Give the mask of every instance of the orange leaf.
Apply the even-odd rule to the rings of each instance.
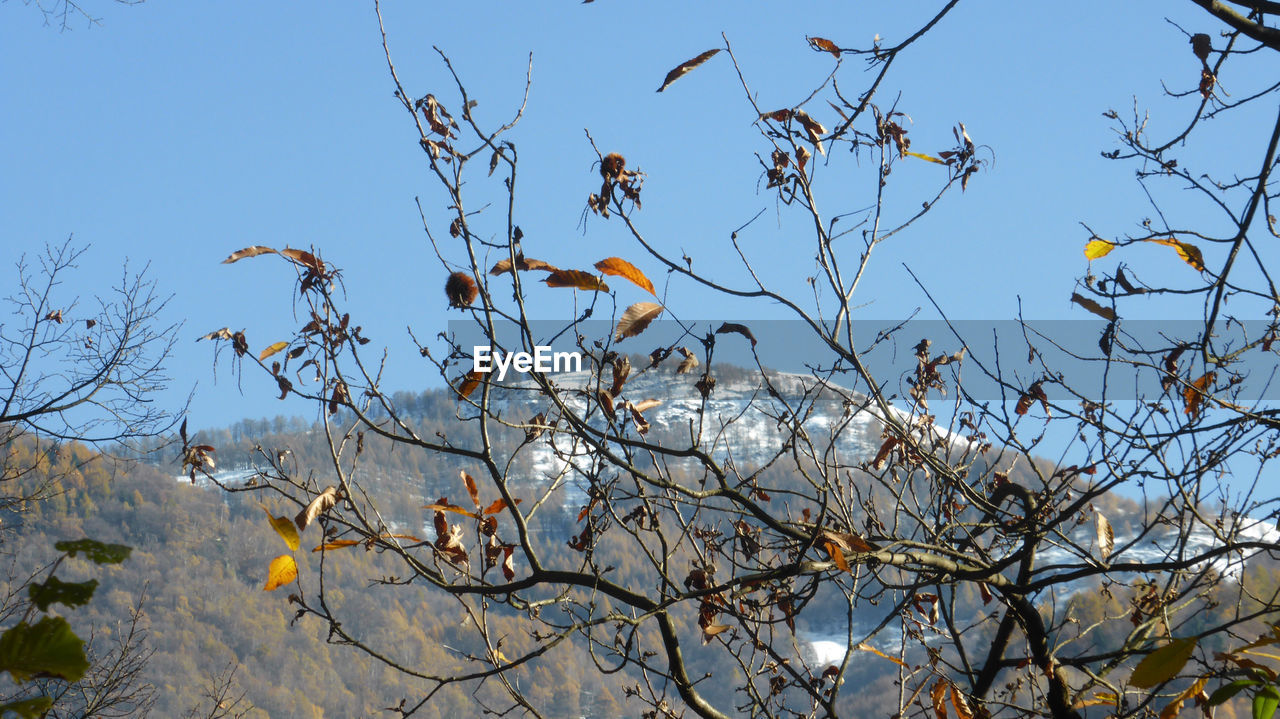
[[[937,719],[946,719],[947,715],[945,699],[947,694],[948,684],[945,680],[939,679],[932,687],[930,693],[931,702]]]
[[[818,51],[831,53],[835,57],[840,57],[841,52],[834,42],[825,38],[819,37],[806,37],[807,40],[812,48]]]
[[[474,370],[465,374],[456,390],[462,398],[467,398],[476,390],[486,373]]]
[[[1209,393],[1209,389],[1215,378],[1215,372],[1208,372],[1183,390],[1184,408],[1184,413],[1189,415],[1194,419],[1200,414],[1205,396]]]
[[[477,486],[474,478],[464,471],[460,471],[460,475],[463,480],[469,495],[474,505],[478,508],[480,507],[480,500]]]
[[[424,505],[423,509],[438,511],[446,511],[455,513],[469,517],[479,519],[480,515],[458,506],[445,503],[433,503],[435,504]]]
[[[281,555],[272,560],[269,566],[267,580],[263,591],[272,591],[280,587],[293,582],[297,577],[297,564],[291,555]]]
[[[831,541],[824,541],[823,546],[837,567],[840,571],[850,572],[851,570],[839,546],[835,543]]]
[[[721,50],[717,48],[702,53],[694,58],[683,63],[671,70],[666,76],[662,84],[657,91],[659,93],[666,89],[669,85],[719,52]]]
[[[1149,242],[1174,248],[1177,253],[1180,257],[1185,262],[1197,270],[1202,272],[1206,269],[1201,251],[1194,245],[1182,242],[1172,239],[1150,239]]]
[[[251,246],[234,252],[221,263],[226,264],[233,263],[241,259],[269,253],[278,253],[275,249],[263,246]]]
[[[484,514],[496,514],[507,508],[507,499],[495,499],[489,506],[484,508]],[[515,504],[519,504],[525,500],[517,499]]]
[[[554,270],[543,281],[550,287],[568,287],[590,291],[608,292],[609,288],[600,278],[587,272],[578,270]]]
[[[610,257],[595,263],[594,267],[606,275],[621,276],[656,296],[656,292],[652,283],[642,272],[626,260],[616,257]]]
[[[619,320],[615,332],[615,340],[620,341],[627,338],[636,336],[645,330],[653,320],[661,314],[664,308],[661,304],[649,302],[641,302],[629,306]]]

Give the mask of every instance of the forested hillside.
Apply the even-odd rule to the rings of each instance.
[[[14,442],[7,449],[18,464],[37,467],[23,482],[52,481],[48,498],[13,508],[4,518],[5,542],[16,578],[48,561],[56,541],[87,536],[134,547],[131,559],[105,572],[74,560],[62,572],[69,577],[97,575],[103,583],[91,605],[70,614],[74,627],[94,627],[95,649],[105,652],[126,628],[131,609],[141,602],[149,657],[144,676],[159,691],[153,716],[178,716],[209,704],[205,692],[234,668],[234,685],[256,709],[249,716],[294,717],[356,717],[386,715],[382,710],[423,691],[411,679],[353,648],[330,644],[325,626],[309,616],[295,621],[294,586],[263,592],[269,561],[284,550],[266,515],[293,517],[300,507],[285,505],[254,470],[256,460],[285,453],[300,476],[313,471],[322,485],[325,444],[322,427],[292,418],[245,422],[224,430],[202,432],[200,441],[216,446],[219,479],[239,492],[220,491],[204,478],[194,484],[184,477],[172,450],[157,452],[154,464],[116,461],[67,443],[30,456],[30,443]],[[409,672],[459,666],[467,655],[484,656],[456,604],[411,583],[368,591],[372,583],[398,584],[393,563],[361,545],[311,553],[321,534],[305,534],[299,552],[300,582],[311,591],[320,562],[325,562],[326,599],[355,620],[345,628]],[[613,717],[633,714],[626,707],[627,688],[645,679],[631,672],[601,673],[581,645],[569,639],[511,677],[526,694],[561,717]],[[427,502],[465,495],[455,461],[420,452],[405,452],[369,436],[365,464],[396,533],[429,537]],[[848,607],[838,593],[817,591],[791,628],[778,616],[774,641],[797,662],[833,662],[844,654],[823,655],[823,641],[845,646],[849,619],[884,617],[887,607]],[[1069,597],[1042,597],[1043,601],[1070,602],[1074,625],[1090,629],[1073,640],[1076,651],[1121,641],[1143,600],[1129,589],[1086,587]],[[869,650],[855,653],[846,677],[870,690],[847,693],[842,701],[850,716],[886,715],[895,703],[900,665]],[[690,664],[705,674],[703,690],[726,704],[740,699],[741,672],[721,654],[693,649]],[[572,562],[576,554],[567,547],[582,517],[573,502],[549,503],[537,541]],[[455,403],[441,392],[401,397],[424,433],[458,431]],[[499,691],[490,681],[473,694],[447,685],[419,711],[427,717],[472,716]],[[533,647],[529,624],[519,616],[497,612],[486,617],[503,653],[514,655]],[[933,597],[922,596],[897,616],[902,632],[921,636],[939,631]],[[635,575],[635,558],[604,544],[595,550],[620,583]],[[964,585],[958,590],[956,614],[976,620],[991,611],[977,591]],[[1122,538],[1139,506],[1125,499],[1099,509],[1116,518],[1116,535]],[[1249,579],[1264,596],[1280,574],[1260,562],[1250,566]],[[525,477],[527,496],[540,478],[531,467],[517,467],[512,475]],[[1235,611],[1226,605],[1201,614],[1205,627],[1215,621],[1215,611]],[[908,654],[908,662],[930,662],[927,654]],[[698,631],[694,616],[684,618],[691,636]]]

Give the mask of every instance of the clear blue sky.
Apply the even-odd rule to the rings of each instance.
[[[437,220],[448,216],[387,72],[372,2],[90,4],[102,24],[58,32],[29,4],[0,3],[0,92],[5,108],[0,126],[0,273],[11,283],[7,259],[69,237],[93,247],[80,288],[91,293],[117,277],[122,263],[149,268],[172,301],[169,318],[186,323],[171,367],[180,395],[196,384],[192,426],[222,425],[244,416],[311,415],[313,408],[274,400],[274,384],[250,372],[240,387],[224,362],[214,378],[211,347],[194,338],[225,325],[246,330],[254,352],[298,326],[290,312],[291,274],[269,257],[221,266],[229,252],[248,245],[315,247],[344,270],[355,321],[394,353],[390,389],[420,389],[434,382],[408,343],[405,327],[430,338],[451,318],[441,288],[445,274],[426,243],[413,197]],[[815,3],[800,11],[777,3],[597,2],[450,4],[387,0],[384,13],[396,65],[411,95],[436,94],[456,114],[456,94],[433,45],[448,53],[475,99],[482,123],[506,118],[518,103],[529,53],[533,52],[533,88],[523,124],[511,135],[522,155],[519,219],[528,255],[575,267],[618,254],[663,277],[612,221],[579,223],[587,194],[599,186],[585,127],[605,151],[617,150],[648,173],[639,223],[660,248],[692,254],[699,267],[721,266],[728,282],[744,284],[727,239],[730,230],[767,209],[740,240],[773,283],[802,296],[813,253],[793,224],[779,231],[779,213],[751,153],[765,152],[733,68],[723,54],[656,95],[666,70],[729,37],[762,107],[794,106],[829,72],[834,59],[808,49],[805,35],[823,35],[842,45],[866,45],[877,33],[890,45],[918,26],[939,3]],[[877,100],[910,114],[913,149],[932,152],[951,146],[951,126],[963,120],[975,141],[994,150],[995,164],[913,230],[884,247],[860,294],[867,317],[898,318],[927,303],[901,266],[907,263],[958,319],[1007,319],[1019,309],[1032,318],[1088,317],[1069,304],[1074,278],[1085,272],[1083,220],[1106,237],[1132,231],[1149,210],[1129,166],[1098,157],[1115,144],[1104,110],[1153,106],[1156,128],[1171,127],[1191,110],[1161,99],[1161,82],[1188,89],[1198,80],[1198,62],[1168,16],[1190,30],[1218,34],[1218,24],[1188,2],[1052,3],[965,2],[896,63]],[[781,318],[778,306],[731,301],[673,284],[671,306],[684,318]],[[848,199],[829,211],[851,211],[871,204],[871,174],[846,158],[822,171],[833,198],[847,186]],[[934,165],[903,162],[891,188],[893,207],[918,203],[942,171]],[[1128,258],[1175,279],[1191,271],[1165,248],[1130,248]],[[566,295],[534,290],[533,308],[544,318],[567,316]],[[1225,133],[1216,151],[1254,148],[1254,135]],[[858,91],[862,60],[848,58],[841,86]],[[809,109],[830,127],[836,118],[824,102]]]

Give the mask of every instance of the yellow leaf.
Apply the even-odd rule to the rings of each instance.
[[[906,663],[895,657],[890,656],[867,643],[861,643],[853,648],[855,649],[869,652],[875,654],[903,667],[909,667]]]
[[[1201,251],[1194,245],[1172,239],[1151,239],[1150,242],[1174,248],[1178,255],[1188,264],[1197,270],[1202,272],[1206,269]]]
[[[920,159],[939,164],[947,164],[943,160],[929,155],[906,150],[906,155],[912,156]]]
[[[1073,708],[1084,708],[1090,706],[1094,706],[1111,704],[1115,705],[1117,698],[1115,694],[1106,692],[1098,692],[1091,698],[1083,698],[1077,701],[1073,704]]]
[[[265,506],[262,506],[263,511],[267,513],[270,523],[273,528],[291,550],[297,550],[300,544],[300,540],[298,532],[292,520],[286,517],[275,517],[271,513]]]
[[[1200,678],[1185,689],[1178,695],[1167,705],[1162,709],[1159,715],[1159,719],[1173,719],[1178,716],[1185,701],[1194,697],[1202,692],[1208,681],[1208,676]]]
[[[1146,656],[1135,668],[1129,680],[1131,686],[1142,689],[1148,689],[1171,679],[1184,667],[1197,645],[1197,638],[1172,639],[1168,644]]]
[[[1111,252],[1117,245],[1109,241],[1100,239],[1095,239],[1088,242],[1085,247],[1084,253],[1087,259],[1091,261],[1105,256]]]
[[[288,555],[280,555],[271,562],[268,569],[268,577],[263,591],[271,591],[293,582],[297,576],[297,566],[292,556]]]
[[[262,361],[286,348],[289,344],[284,341],[279,341],[265,348],[258,356],[259,361]]]

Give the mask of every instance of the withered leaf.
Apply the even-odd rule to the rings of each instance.
[[[480,384],[484,377],[485,373],[473,370],[464,375],[456,390],[462,398],[468,398]]]
[[[336,505],[339,498],[339,489],[335,486],[330,486],[323,491],[295,516],[294,521],[300,532],[305,530],[316,518]]]
[[[480,501],[478,489],[475,479],[464,470],[459,473],[463,480],[469,496],[476,507],[480,508]]]
[[[821,142],[821,136],[827,132],[826,128],[823,125],[812,118],[803,110],[798,109],[793,112],[795,119],[799,120],[806,132],[811,143],[814,144],[819,153],[825,155],[825,150]]]
[[[666,76],[662,84],[657,91],[659,93],[666,89],[669,85],[693,69],[697,67],[718,53],[721,49],[717,48],[711,50],[705,51],[694,58],[683,63],[671,70]]]
[[[703,399],[707,399],[714,388],[717,380],[708,373],[705,373],[694,386],[699,392]]]
[[[483,515],[490,515],[497,514],[507,509],[508,503],[503,499],[497,499],[489,505],[483,510]],[[514,500],[516,505],[521,504],[523,500],[518,498]]]
[[[610,257],[595,263],[594,267],[606,275],[620,276],[630,281],[643,289],[656,296],[656,292],[652,283],[640,270],[624,259],[616,257]]]
[[[677,351],[681,353],[685,358],[677,368],[677,374],[686,374],[692,371],[698,367],[700,363],[696,356],[686,348],[680,347]]]
[[[543,280],[550,288],[567,287],[591,291],[609,292],[609,287],[600,278],[588,272],[577,270],[554,270]]]
[[[615,340],[619,341],[636,336],[645,330],[653,320],[663,312],[664,308],[661,304],[649,302],[641,302],[632,305],[625,310],[615,329]]]
[[[716,330],[716,334],[736,333],[741,335],[749,340],[753,348],[757,345],[757,341],[750,329],[745,325],[737,323],[724,323]]]
[[[633,404],[635,411],[640,412],[644,412],[649,410],[662,404],[662,400],[654,398],[649,398]]]
[[[284,256],[296,263],[316,272],[318,274],[323,274],[325,268],[324,263],[311,253],[303,250],[286,248],[278,251],[280,255]]]
[[[555,272],[557,268],[546,262],[536,259],[526,258],[522,255],[518,255],[516,259],[515,268],[520,271],[532,271],[543,270]],[[510,257],[499,261],[490,269],[489,275],[499,275],[512,271],[512,263]]]
[[[1019,415],[1025,415],[1036,401],[1039,401],[1047,416],[1050,412],[1047,395],[1042,386],[1044,380],[1037,380],[1030,385],[1025,393],[1020,396],[1015,408],[1015,413]]]
[[[241,259],[252,257],[264,254],[276,254],[278,251],[273,248],[262,246],[250,246],[232,253],[221,263],[226,264],[233,263]]]
[[[612,383],[609,391],[612,396],[617,397],[621,392],[623,387],[629,376],[631,369],[630,360],[625,356],[620,356],[614,360],[612,372]]]
[[[1193,382],[1183,390],[1184,408],[1184,413],[1190,415],[1192,419],[1197,418],[1202,411],[1204,399],[1209,393],[1215,378],[1216,373],[1208,372]]]
[[[1153,243],[1171,247],[1175,250],[1181,259],[1198,271],[1204,272],[1206,268],[1203,256],[1199,248],[1192,244],[1172,239],[1157,238],[1157,239],[1146,240]]]
[[[1111,555],[1114,548],[1114,531],[1110,523],[1104,515],[1100,512],[1096,512],[1096,535],[1099,554],[1099,558],[1104,560]]]
[[[1202,33],[1196,33],[1191,37],[1190,42],[1195,56],[1203,62],[1207,62],[1211,49],[1211,39],[1209,35]]]
[[[197,338],[197,341],[202,340],[229,340],[233,338],[233,333],[228,327],[224,327]]]
[[[1109,321],[1115,321],[1117,316],[1114,310],[1103,306],[1092,299],[1083,296],[1078,293],[1073,293],[1071,297],[1071,301],[1092,313]]]
[[[827,52],[838,58],[841,52],[837,45],[830,40],[820,37],[806,37],[807,41],[814,50],[822,52]]]
[[[613,401],[613,397],[609,390],[601,388],[597,393],[597,399],[599,404],[611,421],[616,421],[616,413]]]

